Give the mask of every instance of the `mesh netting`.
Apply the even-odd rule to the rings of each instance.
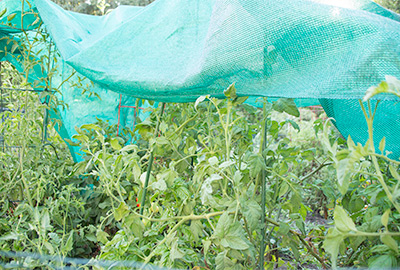
[[[120,118],[119,94],[123,94],[127,100],[138,98],[169,102],[190,102],[202,95],[212,95],[223,98],[223,90],[235,81],[239,95],[248,96],[286,97],[298,99],[323,99],[323,105],[329,116],[335,118],[337,127],[345,137],[349,134],[357,141],[364,142],[366,137],[364,120],[356,100],[362,98],[367,89],[385,79],[385,75],[400,77],[400,16],[368,0],[335,1],[325,0],[286,0],[280,1],[246,0],[158,0],[145,7],[135,7],[121,6],[105,16],[91,16],[66,11],[48,0],[41,0],[33,2],[32,9],[38,13],[61,55],[65,68],[60,70],[62,76],[66,76],[64,71],[72,67],[95,83],[93,90],[102,97],[100,101],[85,96],[68,86],[62,88],[63,97],[70,106],[69,110],[60,112],[65,128],[64,137],[70,137],[75,133],[74,127],[99,117],[116,123]],[[388,137],[388,150],[393,152],[393,158],[399,156],[395,141],[398,133],[398,111],[393,104],[394,96],[380,95],[379,99],[388,100],[380,105],[375,128],[376,142],[384,136]],[[19,15],[22,9],[11,0],[5,0],[0,3],[0,8],[8,7],[6,15],[16,10],[17,16],[11,21],[16,27],[0,26],[0,35],[14,34],[21,26]],[[32,28],[27,22],[34,19],[26,17],[24,21],[24,29]]]

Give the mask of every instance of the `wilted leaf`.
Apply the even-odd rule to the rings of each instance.
[[[243,269],[242,265],[237,263],[233,261],[229,258],[226,255],[227,252],[226,251],[218,254],[215,260],[216,266],[216,270],[238,270]]]
[[[50,243],[46,241],[45,240],[44,245],[49,252],[50,254],[54,254],[54,248],[51,243]]]
[[[18,240],[19,234],[18,234],[14,232],[11,232],[5,235],[0,237],[0,241],[14,240]]]
[[[154,182],[151,186],[153,189],[158,190],[162,192],[163,192],[168,189],[167,188],[166,182],[162,179],[161,179],[158,181]]]
[[[221,241],[221,245],[224,239],[225,241],[223,242],[227,243],[227,246],[223,245],[223,246],[228,247],[228,246],[233,249],[240,250],[245,250],[249,248],[246,237],[245,236],[243,228],[239,223],[235,222],[235,223],[231,225],[228,232],[222,240]]]
[[[100,127],[94,124],[85,124],[81,126],[81,129],[86,129],[90,131],[91,130],[95,130],[100,131],[101,129]]]
[[[289,189],[289,185],[285,182],[284,182],[280,185],[279,190],[279,196],[281,197],[286,194]]]
[[[245,235],[242,225],[237,222],[233,222],[232,218],[225,212],[220,218],[215,231],[213,237],[219,239],[222,246],[227,247],[238,250],[245,250],[249,248],[248,242]]]
[[[196,242],[199,241],[199,235],[200,237],[203,233],[203,226],[201,222],[197,220],[193,221],[192,221],[190,225],[190,230]]]
[[[282,221],[279,225],[278,233],[280,233],[282,235],[287,235],[289,233],[290,229],[289,225],[287,223],[283,222]]]
[[[41,230],[42,228],[43,232],[45,232],[53,227],[50,224],[50,220],[49,213],[46,209],[42,214],[41,219]]]
[[[230,161],[226,161],[220,164],[219,167],[221,169],[223,169],[232,165],[235,164],[233,161],[229,160]]]

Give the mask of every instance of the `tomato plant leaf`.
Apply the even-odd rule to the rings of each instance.
[[[397,259],[395,256],[387,254],[384,255],[376,256],[369,258],[368,261],[368,267],[371,269],[391,269],[395,267],[397,267]]]
[[[96,233],[97,242],[98,241],[102,243],[102,244],[106,244],[108,241],[107,237],[110,235],[102,230],[98,229]]]
[[[71,230],[67,239],[65,243],[62,247],[61,250],[63,254],[66,254],[72,250],[73,246],[74,235],[74,231],[72,230]]]
[[[347,191],[349,187],[351,177],[354,165],[353,159],[347,158],[340,160],[337,165],[337,176],[339,188],[339,191],[344,195]]]
[[[202,240],[203,249],[204,253],[203,251],[205,257],[207,257],[208,252],[212,242],[209,240]]]
[[[4,15],[7,11],[7,8],[3,9],[0,13],[0,18],[4,16]]]
[[[391,174],[396,180],[400,181],[400,176],[396,169],[390,164],[389,165],[389,170]]]
[[[335,208],[334,213],[334,219],[336,228],[340,231],[346,233],[350,231],[357,231],[356,227],[353,221],[348,215],[347,213],[341,206],[337,205]]]
[[[383,226],[387,229],[389,218],[389,214],[390,216],[391,210],[389,209],[387,209],[381,217],[381,222]]]
[[[52,228],[52,226],[50,224],[50,219],[49,212],[46,210],[45,209],[41,216],[41,230],[42,228],[43,232],[45,232]]]
[[[224,89],[224,94],[227,98],[234,99],[237,97],[236,92],[235,83],[232,83],[225,91]]]
[[[289,98],[281,98],[274,102],[273,103],[272,108],[276,111],[281,112],[285,112],[292,116],[299,117],[300,115],[300,113],[293,99]]]
[[[380,150],[383,155],[384,153],[385,146],[386,144],[386,139],[387,138],[383,137],[380,142],[379,145],[379,150]]]
[[[15,13],[13,13],[7,16],[7,20],[10,22],[11,21],[15,18],[17,14]]]
[[[118,221],[122,220],[123,217],[128,213],[129,213],[129,209],[127,205],[123,202],[121,202],[118,208],[115,210],[114,215],[115,219]]]
[[[118,151],[122,149],[121,145],[119,143],[117,138],[112,138],[110,142],[111,146],[113,149]]]
[[[397,243],[395,239],[391,236],[387,234],[381,234],[380,237],[381,242],[383,243],[398,254],[399,252],[398,244]]]
[[[368,100],[374,96],[381,93],[385,93],[389,92],[389,86],[387,82],[386,81],[382,81],[378,86],[373,86],[369,88],[368,89],[366,92],[364,98],[363,96],[363,101],[367,101]]]
[[[194,105],[194,107],[197,111],[197,107],[199,104],[200,103],[206,99],[208,97],[206,96],[201,96],[197,98]]]
[[[224,247],[228,247],[228,246],[233,249],[240,250],[245,250],[249,248],[248,242],[245,236],[245,234],[242,226],[237,222],[235,222],[235,223],[231,225],[227,233],[223,239],[221,240],[225,240],[224,242],[228,245],[223,245]]]
[[[172,244],[170,254],[170,259],[173,260],[180,259],[184,257],[185,253],[180,250],[178,246],[178,239],[176,239],[172,241]]]
[[[45,240],[44,245],[49,252],[50,254],[54,254],[54,248],[51,243],[50,243],[46,241]]]
[[[330,228],[327,234],[323,243],[323,246],[326,252],[327,252],[331,255],[332,267],[334,269],[336,269],[338,253],[339,253],[339,249],[340,245],[344,239],[344,237],[342,233],[335,228]]]
[[[216,270],[238,270],[243,269],[242,265],[237,263],[235,260],[237,259],[232,260],[228,257],[227,256],[227,252],[225,251],[220,253],[216,256],[215,262],[216,264]]]
[[[290,119],[288,119],[287,118],[286,123],[290,123],[291,125],[295,130],[300,131],[300,128],[298,124],[294,121]]]
[[[219,162],[217,157],[214,156],[208,159],[208,163],[212,166],[214,166],[218,164]]]
[[[254,231],[255,230],[259,227],[261,216],[261,207],[255,200],[251,199],[247,200],[242,200],[241,206],[242,205],[243,214],[245,217],[249,227],[250,232]]]

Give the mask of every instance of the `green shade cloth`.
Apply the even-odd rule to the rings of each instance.
[[[385,74],[400,77],[399,60],[400,26],[397,16],[370,2],[360,1],[349,1],[347,7],[370,9],[388,17],[361,10],[338,7],[305,0],[286,0],[276,1],[254,0],[158,0],[144,8],[120,7],[104,17],[90,16],[67,12],[48,0],[35,1],[41,17],[65,61],[79,72],[100,85],[116,92],[143,98],[169,102],[183,102],[194,101],[198,96],[209,94],[221,97],[223,90],[235,81],[239,95],[300,98],[358,99],[363,96],[367,88],[384,80]]]
[[[116,109],[107,110],[116,102],[116,94],[122,94],[126,97],[139,98],[168,102],[190,102],[202,95],[223,96],[223,90],[235,81],[239,95],[255,98],[260,96],[276,98],[281,97],[296,98],[298,103],[304,103],[320,101],[330,117],[335,117],[337,128],[345,135],[349,134],[364,143],[367,138],[358,102],[368,88],[385,79],[385,75],[400,77],[400,16],[368,0],[314,0],[283,0],[279,1],[247,0],[158,0],[145,7],[135,7],[121,6],[105,16],[90,16],[66,11],[48,0],[35,0],[32,9],[36,10],[60,53],[66,67],[60,71],[63,77],[69,65],[95,83],[94,90],[102,95],[102,101],[89,100],[81,97],[79,92],[66,87],[62,91],[67,102],[82,101],[63,113],[62,119],[71,137],[72,127],[83,122],[79,117],[83,110],[88,115],[97,114],[115,120],[111,115]],[[378,143],[383,136],[389,136],[387,147],[397,159],[400,155],[400,149],[395,142],[400,133],[397,100],[394,96],[381,95],[377,97],[384,100],[377,115],[382,121],[375,130],[375,137]],[[0,7],[7,6],[18,11],[15,1],[2,0]],[[9,35],[16,30],[0,26],[0,34]]]

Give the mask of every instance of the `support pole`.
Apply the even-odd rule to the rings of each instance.
[[[265,241],[265,230],[266,228],[265,224],[266,206],[265,208],[266,200],[266,171],[264,168],[261,172],[261,206],[262,210],[261,221],[262,226],[261,230],[261,234],[262,238],[260,246],[260,253],[259,268],[260,270],[264,269],[264,263]],[[263,108],[263,121],[262,125],[263,125],[262,129],[263,135],[260,147],[261,149],[261,154],[265,163],[264,150],[266,149],[267,141],[267,127],[268,123],[267,118],[266,103],[264,103]]]
[[[148,167],[147,168],[146,177],[144,185],[141,203],[140,207],[140,214],[143,215],[146,198],[147,189],[151,171],[153,163],[153,160],[154,146],[150,154]],[[163,101],[161,104],[161,109],[158,121],[157,122],[155,134],[156,138],[158,136],[160,124],[164,111],[165,107],[165,103]]]
[[[3,113],[4,111],[3,96],[2,79],[2,62],[0,62],[0,113]],[[4,134],[2,131],[0,134],[0,147],[2,151],[4,151],[5,145]],[[0,123],[4,122],[3,121],[3,116],[4,118],[3,114],[0,119]]]
[[[48,126],[49,110],[48,108],[49,104],[49,96],[47,93],[44,102],[42,103],[46,105],[46,106],[44,114],[43,123],[42,141],[42,144],[45,144],[47,141],[48,134],[47,130]],[[44,91],[46,94],[48,91],[47,87]]]

